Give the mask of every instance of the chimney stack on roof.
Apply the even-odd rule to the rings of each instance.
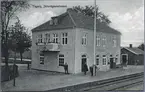
[[[132,48],[132,44],[129,44],[129,47]]]

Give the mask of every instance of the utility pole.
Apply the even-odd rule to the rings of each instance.
[[[13,86],[15,86],[15,82],[16,72],[16,63],[15,65],[16,61],[16,49],[17,45],[15,38],[13,41],[14,51],[15,56],[14,54],[13,68]]]
[[[96,75],[96,70],[95,66],[96,62],[96,0],[94,0],[94,10],[95,8],[94,13],[94,64],[93,71],[93,75]]]
[[[16,71],[15,73],[16,69],[16,64],[15,66],[16,58],[16,49],[15,47],[15,52],[13,53],[15,53],[13,65],[13,75],[14,79],[13,82],[13,86],[15,86],[15,77]]]

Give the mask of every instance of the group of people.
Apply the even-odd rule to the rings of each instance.
[[[93,76],[93,72],[94,72],[96,76],[96,71],[98,69],[100,69],[95,65],[93,65],[89,67],[91,75],[92,76]],[[85,74],[86,76],[87,70],[88,72],[88,67],[86,63],[85,63],[83,67],[84,76]],[[93,71],[93,66],[95,69],[94,68],[95,71]]]
[[[95,76],[96,74],[96,70],[99,68],[95,65],[94,65],[90,66],[91,77],[92,75],[93,77],[93,67],[95,67]],[[64,68],[65,74],[69,74],[68,71],[68,64],[66,62],[63,66]],[[87,70],[88,72],[88,67],[86,63],[85,63],[83,67],[84,76],[85,74],[86,76]]]

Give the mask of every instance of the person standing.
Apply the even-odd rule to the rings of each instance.
[[[84,72],[85,76],[87,71],[88,71],[88,67],[86,63],[84,65]]]
[[[94,67],[90,66],[90,71],[92,77],[93,75],[93,68]]]
[[[66,62],[64,65],[65,74],[68,74],[68,64]]]

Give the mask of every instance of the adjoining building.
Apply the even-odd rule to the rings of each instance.
[[[122,58],[121,59],[123,64],[132,65],[143,65],[144,63],[144,51],[136,47],[132,47],[132,45],[131,43],[129,47],[123,47],[121,50],[121,54]]]
[[[93,48],[94,44],[93,42],[94,24],[94,20],[92,17],[86,16],[71,9],[66,9],[68,10],[64,13],[58,16],[52,17],[51,20],[33,29],[32,30],[32,69],[36,69],[45,70],[51,71],[64,72],[64,70],[63,66],[66,61],[68,65],[68,69],[69,73],[78,73],[82,72],[83,66],[85,62],[87,63],[88,67],[92,66],[94,64],[93,55],[94,50]],[[116,64],[120,64],[120,37],[121,33],[112,28],[105,24],[97,22],[96,37],[96,64],[100,69],[100,71],[106,71],[110,69],[115,67]]]

